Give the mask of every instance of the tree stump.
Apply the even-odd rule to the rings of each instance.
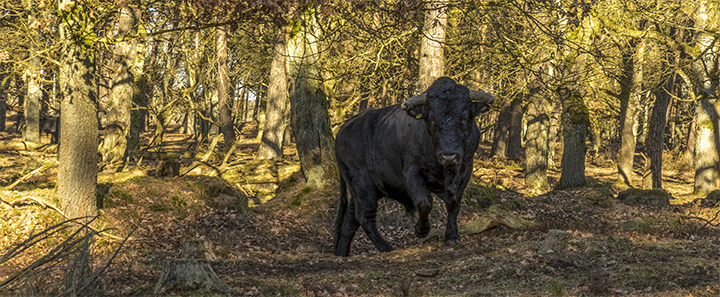
[[[545,239],[541,245],[538,251],[539,254],[546,254],[564,250],[567,248],[569,239],[570,239],[571,235],[570,233],[562,230],[550,229]]]
[[[156,171],[156,177],[176,177],[180,175],[180,163],[176,160],[165,159],[157,162]]]
[[[183,243],[182,255],[182,259],[172,259],[166,260],[163,266],[163,271],[159,280],[154,289],[154,294],[157,295],[176,290],[185,291],[201,291],[209,293],[213,292],[227,294],[231,293],[232,289],[217,276],[209,264],[207,258],[213,258],[212,253],[207,250],[201,240],[191,240]]]

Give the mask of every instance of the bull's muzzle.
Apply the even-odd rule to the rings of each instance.
[[[438,155],[438,160],[441,165],[446,166],[453,166],[457,165],[460,161],[460,154],[454,153],[450,153],[444,154],[446,153],[442,153]]]

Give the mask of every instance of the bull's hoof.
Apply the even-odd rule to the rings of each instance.
[[[450,239],[445,241],[445,245],[449,247],[454,247],[459,245],[460,244],[460,240],[458,239]]]
[[[427,237],[430,231],[430,230],[429,226],[424,228],[418,227],[418,225],[415,225],[414,228],[414,232],[417,238],[423,238]]]

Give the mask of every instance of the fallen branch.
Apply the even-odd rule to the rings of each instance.
[[[18,184],[37,174],[57,165],[56,161],[55,162],[47,163],[15,181],[15,182],[5,187],[0,188],[0,190],[9,190],[11,189]]]
[[[477,234],[496,226],[500,225],[504,225],[514,229],[525,229],[536,225],[536,223],[532,221],[524,219],[516,215],[497,205],[493,205],[482,215],[477,219],[464,225],[460,226],[459,231],[464,234]]]

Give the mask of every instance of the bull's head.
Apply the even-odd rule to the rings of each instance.
[[[451,167],[460,163],[474,124],[474,118],[481,113],[489,110],[489,106],[494,100],[493,95],[480,91],[471,91],[447,77],[440,77],[424,93],[413,97],[402,103],[401,108],[411,116],[425,121],[427,130],[430,136],[432,145],[439,163],[445,166]]]

